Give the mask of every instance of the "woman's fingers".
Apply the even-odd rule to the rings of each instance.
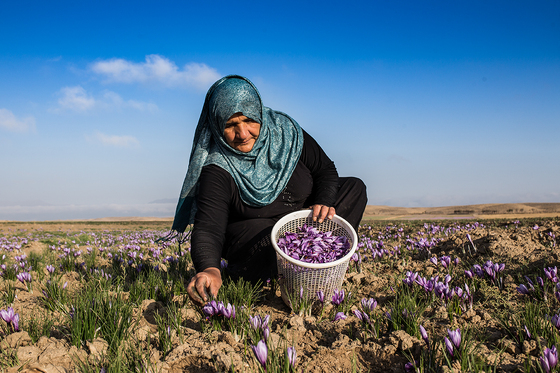
[[[324,218],[332,219],[336,213],[334,207],[330,207],[323,205],[318,205],[318,204],[311,207],[313,211],[312,215],[313,219],[313,221],[317,221],[318,218],[319,223],[321,223],[326,219]]]
[[[220,270],[216,268],[208,268],[205,270],[198,273],[192,278],[187,287],[187,292],[190,298],[196,303],[202,305],[210,300],[211,296],[216,297],[220,288],[222,283]]]
[[[187,292],[190,298],[196,303],[202,305],[204,302],[204,300],[199,293],[197,289],[198,287],[198,283],[201,282],[200,278],[199,278],[198,274],[192,278],[187,287]],[[205,280],[202,280],[203,281],[205,282]]]

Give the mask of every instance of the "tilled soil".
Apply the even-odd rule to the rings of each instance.
[[[560,235],[559,218],[548,219],[483,221],[475,226],[472,221],[453,222],[449,221],[404,223],[400,222],[372,222],[363,224],[358,232],[363,246],[359,249],[362,256],[361,268],[351,261],[343,287],[354,294],[353,310],[358,309],[361,298],[373,298],[378,302],[377,313],[391,313],[397,293],[405,287],[402,280],[409,270],[427,278],[438,276],[442,278],[451,271],[430,261],[431,257],[449,256],[452,260],[460,258],[452,273],[454,287],[468,282],[464,272],[476,264],[482,265],[487,261],[505,264],[502,276],[502,289],[487,280],[480,280],[473,292],[474,300],[472,309],[457,310],[452,316],[439,298],[430,301],[417,319],[429,332],[432,343],[440,343],[450,330],[470,328],[475,332],[477,343],[474,353],[498,372],[525,371],[527,364],[535,366],[546,341],[528,338],[521,344],[499,320],[505,314],[514,313],[523,308],[526,300],[517,290],[520,283],[526,283],[522,275],[534,274],[544,277],[543,268],[558,266],[560,251],[554,237]],[[404,330],[395,330],[388,322],[382,323],[378,337],[364,333],[359,320],[352,312],[346,312],[347,318],[333,322],[328,306],[321,315],[296,315],[282,301],[279,290],[267,287],[252,314],[270,315],[272,345],[295,346],[297,353],[297,371],[316,372],[404,372],[406,363],[419,358],[427,347],[420,334],[411,335]],[[182,337],[173,334],[171,350],[164,355],[158,343],[156,315],[166,315],[169,305],[157,300],[144,300],[134,313],[136,322],[130,343],[145,351],[143,356],[149,356],[151,370],[166,372],[225,372],[234,367],[235,371],[258,371],[258,364],[246,340],[228,331],[211,331],[198,310],[183,296],[177,296],[171,301],[182,306]],[[107,349],[107,344],[102,338],[89,341],[79,348],[72,346],[64,327],[54,327],[48,335],[33,343],[27,331],[0,334],[0,348],[18,357],[4,364],[5,372],[63,372],[80,370],[80,360],[95,365]],[[13,308],[20,316],[22,326],[31,316],[46,313],[41,302],[41,285],[36,283],[32,294],[19,282],[6,280],[0,282],[0,289],[5,294],[9,282],[17,288]],[[18,250],[0,252],[10,258],[16,255],[46,252],[48,245],[39,239],[25,244]],[[443,347],[439,347],[439,364],[433,371],[460,371],[458,362],[445,363]],[[62,277],[72,291],[78,291],[82,285],[79,272],[68,272]],[[78,227],[83,232],[122,229],[107,224],[100,227]],[[382,258],[372,259],[373,251],[367,246],[368,241],[372,247],[382,247],[387,251]],[[20,228],[3,229],[3,236],[9,238],[24,231]],[[49,228],[35,226],[25,232],[48,232]],[[430,247],[419,244],[421,237],[434,239]],[[559,309],[552,292],[547,304]],[[434,227],[454,226],[454,231],[441,229],[434,233]],[[64,227],[69,234],[75,230]],[[8,306],[0,303],[0,310]]]

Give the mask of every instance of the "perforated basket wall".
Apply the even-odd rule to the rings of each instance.
[[[298,294],[302,287],[308,299],[316,299],[317,291],[322,290],[325,295],[325,302],[331,299],[335,289],[340,289],[351,257],[355,252],[357,244],[357,235],[352,226],[344,219],[335,215],[332,220],[326,219],[323,223],[313,222],[311,210],[304,210],[288,214],[277,222],[271,231],[271,241],[276,251],[278,271],[282,298],[287,305],[291,307],[288,294]],[[317,264],[303,262],[292,258],[285,254],[277,245],[278,239],[284,236],[286,232],[299,232],[299,228],[305,224],[311,226],[323,232],[332,231],[333,235],[346,236],[350,243],[351,247],[348,253],[342,258],[334,262]]]

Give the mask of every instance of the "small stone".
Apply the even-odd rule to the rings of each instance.
[[[38,347],[34,346],[23,346],[25,347],[20,347],[17,351],[17,357],[20,362],[35,361],[39,355],[40,355],[41,351]]]
[[[305,330],[304,321],[304,320],[301,316],[297,315],[293,315],[295,316],[290,317],[289,322],[290,327],[299,330]]]
[[[31,345],[32,344],[32,340],[31,339],[26,331],[21,331],[23,332],[18,332],[10,334],[5,338],[5,340],[9,347],[14,349],[19,347]]]
[[[101,358],[106,352],[108,348],[108,343],[104,340],[100,338],[97,338],[90,342],[86,340],[86,345],[89,350],[90,354],[96,359]]]
[[[529,340],[531,341],[525,340],[523,343],[522,350],[525,355],[532,355],[536,356],[537,354],[537,344],[535,340]]]

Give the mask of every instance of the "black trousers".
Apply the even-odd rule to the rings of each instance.
[[[272,219],[253,219],[229,224],[226,233],[226,243],[223,255],[228,261],[227,275],[234,280],[241,277],[253,283],[275,277],[277,273],[276,258],[276,253],[270,241],[270,236],[273,226],[282,216]],[[346,220],[357,230],[365,209],[367,202],[366,186],[360,179],[353,177],[340,177],[339,182],[339,189],[334,206],[337,214]]]

